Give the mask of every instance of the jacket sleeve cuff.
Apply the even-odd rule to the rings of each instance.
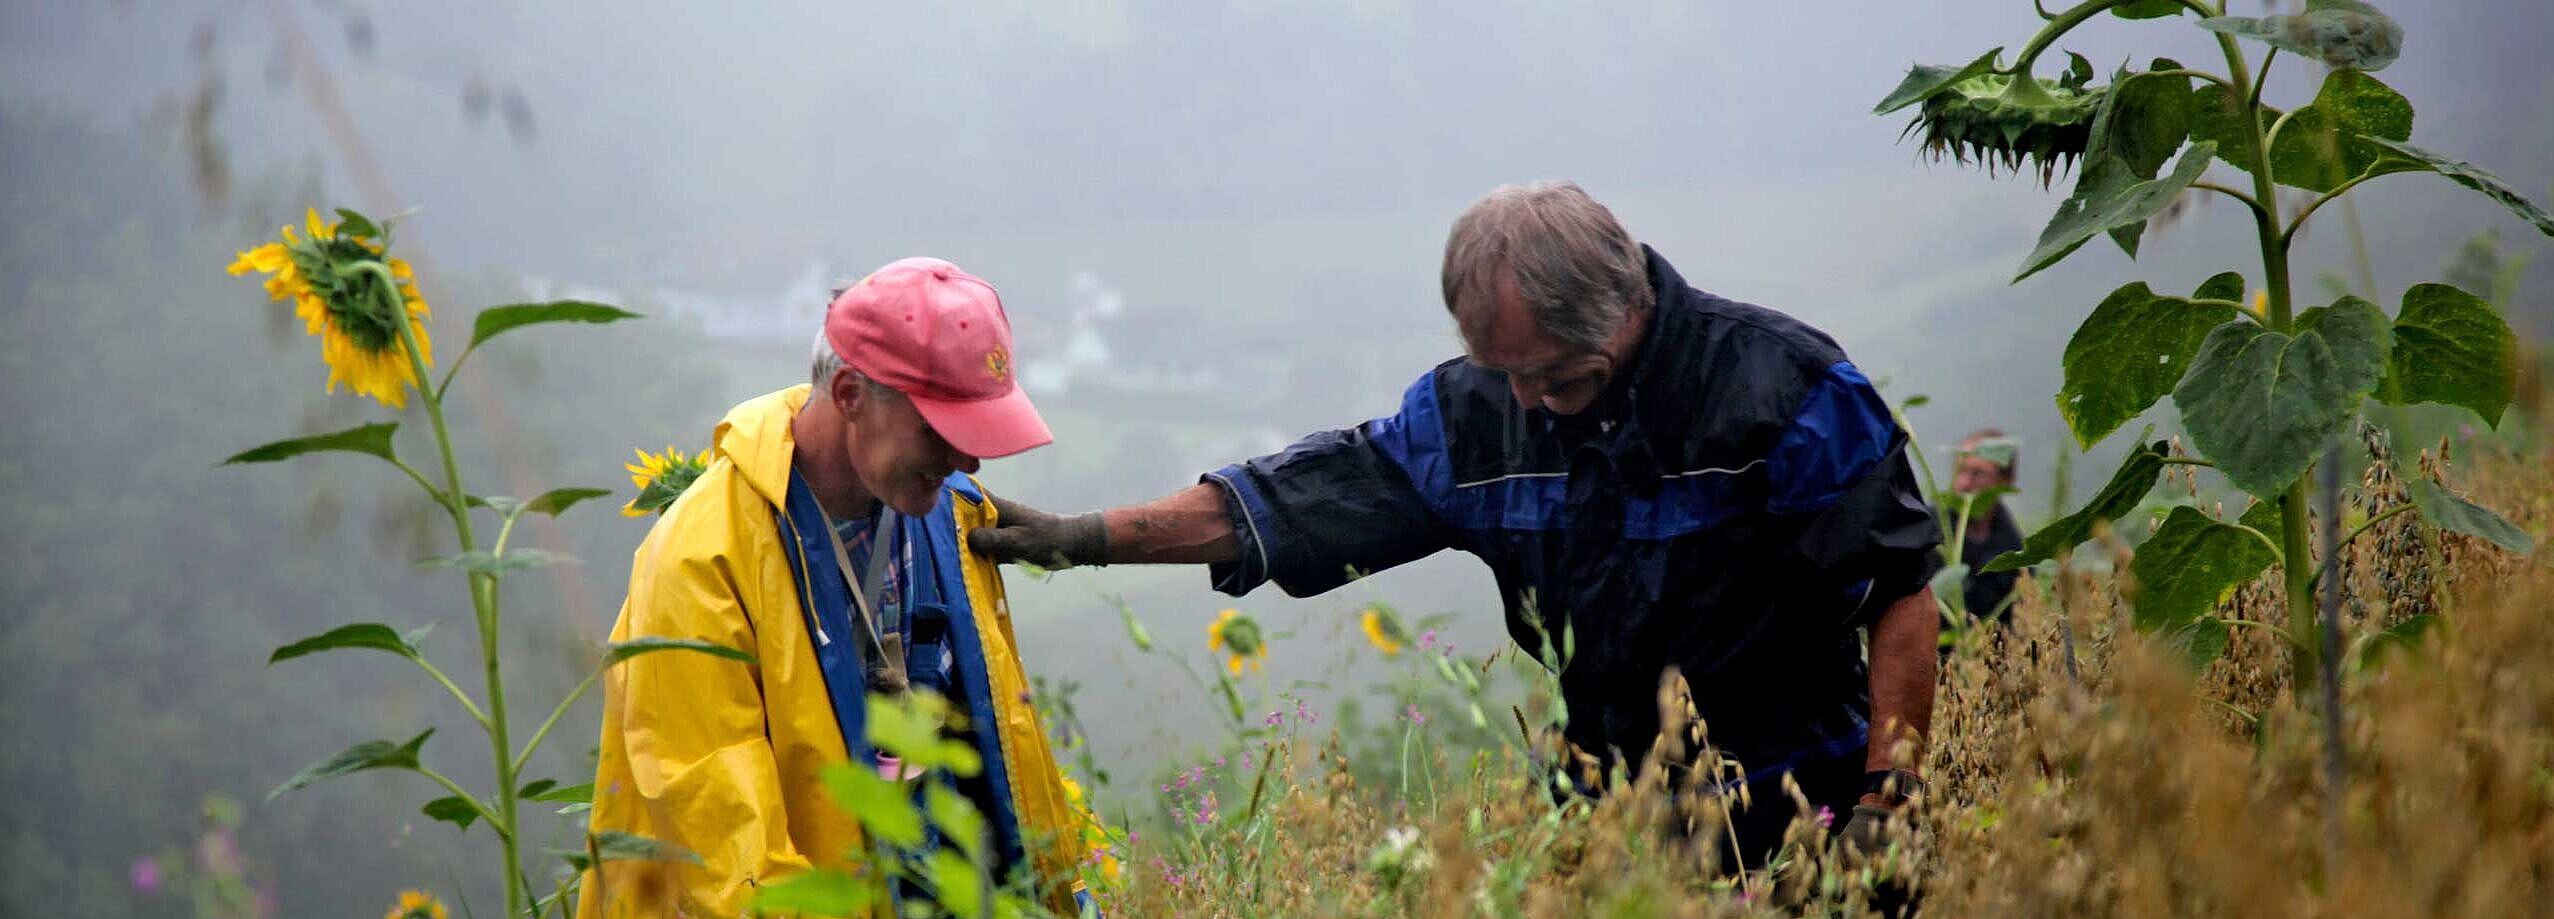
[[[1224,507],[1238,542],[1238,552],[1236,561],[1211,563],[1208,570],[1212,589],[1234,596],[1244,595],[1269,579],[1271,572],[1267,539],[1275,534],[1268,528],[1274,521],[1267,504],[1244,465],[1235,464],[1204,474],[1200,480],[1216,483],[1222,491]]]

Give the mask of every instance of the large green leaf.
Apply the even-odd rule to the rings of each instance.
[[[2479,297],[2445,284],[2425,283],[2408,290],[2393,328],[2394,343],[2389,360],[2389,372],[2377,395],[2388,404],[2439,403],[2467,407],[2495,427],[2513,396],[2517,355],[2515,336],[2501,316]]]
[[[2298,316],[2294,335],[2275,332],[2247,320],[2232,321],[2210,332],[2173,395],[2196,446],[2237,486],[2258,497],[2273,498],[2304,472],[2326,440],[2343,429],[2384,375],[2391,334],[2385,315],[2369,302],[2352,297]]]
[[[2117,228],[2141,226],[2164,208],[2204,172],[2215,153],[2214,143],[2193,143],[2166,176],[2138,182],[2121,160],[2109,159],[2088,163],[2072,196],[2060,206],[2014,280],[2019,281],[2064,258],[2095,235]]]
[[[2510,552],[2524,556],[2532,554],[2534,546],[2532,537],[2493,511],[2472,503],[2425,479],[2413,478],[2405,481],[2406,490],[2422,517],[2441,529],[2480,538]]]
[[[902,848],[918,847],[925,838],[923,815],[913,804],[902,784],[884,777],[865,765],[842,764],[824,769],[821,777],[824,787],[836,803],[854,816],[863,830],[877,840]]]
[[[2175,60],[2156,58],[2147,73],[2136,73],[2122,68],[2114,74],[2112,84],[2095,116],[2086,151],[2087,161],[2117,157],[2140,179],[2152,179],[2189,136],[2191,96],[2189,77],[2152,75],[2157,72],[2183,69]]]
[[[1990,560],[1980,571],[1990,573],[2020,569],[2044,561],[2093,537],[2097,528],[2130,513],[2153,487],[2161,473],[2170,444],[2160,441],[2132,449],[2112,478],[2086,506],[2051,523],[2026,538],[2023,547]]]
[[[863,877],[840,871],[821,869],[794,875],[759,888],[753,903],[757,914],[814,916],[842,916],[867,915],[877,895],[876,885]]]
[[[2250,528],[2262,534],[2275,544],[2283,541],[2284,521],[2276,501],[2263,500],[2252,502],[2242,513],[2237,521],[2238,525]]]
[[[402,744],[382,739],[353,745],[327,760],[309,766],[272,791],[266,798],[270,801],[286,792],[296,790],[322,780],[373,769],[389,768],[416,769],[419,764],[419,750],[435,729],[429,728]]]
[[[398,426],[394,421],[364,425],[331,433],[272,442],[238,453],[223,461],[222,465],[274,462],[310,453],[336,451],[361,453],[396,462],[391,438]]]
[[[662,651],[691,651],[751,664],[756,662],[755,656],[744,650],[703,640],[656,637],[650,636],[609,644],[605,665],[616,664],[639,655]]]
[[[2203,83],[2193,91],[2188,104],[2191,141],[2215,143],[2220,160],[2248,173],[2257,157],[2254,132],[2243,124],[2244,103],[2221,84]],[[2266,135],[2281,112],[2265,106],[2258,115],[2258,129]]]
[[[1948,85],[1992,71],[2002,50],[1999,46],[1962,67],[1915,65],[1897,87],[1875,106],[1873,115],[1887,114],[1917,103]]]
[[[428,818],[451,823],[465,832],[480,816],[480,809],[467,799],[459,796],[446,796],[428,801],[421,809],[421,813]]]
[[[2339,70],[2328,75],[2313,103],[2292,112],[2272,143],[2270,159],[2274,177],[2279,184],[2326,193],[2391,158],[2390,152],[2369,139],[2408,140],[2413,129],[2414,112],[2407,99],[2369,74],[2353,70]]]
[[[413,659],[420,653],[412,642],[388,626],[376,623],[358,623],[338,627],[320,635],[303,639],[278,648],[270,655],[269,666],[283,661],[331,650],[352,648],[382,651]]]
[[[497,335],[529,325],[561,322],[606,323],[627,319],[641,318],[640,314],[603,304],[573,300],[531,304],[515,304],[488,308],[479,313],[474,322],[473,336],[468,347],[475,348]]]
[[[592,835],[590,843],[602,861],[672,862],[702,864],[699,856],[679,845],[645,836],[616,830],[607,830]]]
[[[2491,198],[2547,235],[2554,236],[2554,215],[2531,202],[2495,174],[2476,166],[2406,143],[2379,138],[2367,138],[2368,142],[2396,154],[2399,159],[2377,166],[2380,170],[2391,168],[2407,171],[2424,170],[2437,173]]]
[[[2404,31],[2393,20],[2366,3],[2355,0],[2308,0],[2307,9],[2299,14],[2262,17],[2212,17],[2199,21],[2200,28],[2258,41],[2315,60],[2331,68],[2378,71],[2394,62],[2400,56]]]
[[[2255,579],[2277,560],[2271,548],[2242,526],[2220,522],[2189,506],[2175,507],[2154,535],[2139,546],[2130,568],[2136,584],[2134,623],[2141,631],[2156,633],[2180,628],[2210,613],[2237,588]]]
[[[2190,365],[2191,359],[2211,330],[2235,318],[2234,308],[2198,305],[2179,298],[2157,296],[2141,281],[2116,289],[2093,310],[2067,343],[2063,359],[2063,384],[2056,397],[2057,406],[2080,445],[2089,448],[2171,392]]]

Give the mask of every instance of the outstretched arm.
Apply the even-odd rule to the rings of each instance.
[[[1071,516],[1054,515],[998,496],[992,499],[997,515],[995,526],[971,531],[968,548],[999,563],[1022,561],[1053,568],[1113,564],[1205,564],[1237,560],[1239,544],[1218,486],[1202,482],[1153,501]]]

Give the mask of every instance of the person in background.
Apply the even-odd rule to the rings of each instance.
[[[1952,484],[1953,499],[1939,510],[1962,535],[1961,560],[1970,568],[1963,584],[1962,598],[1967,614],[1978,621],[1993,621],[2000,626],[2008,621],[2009,601],[2021,572],[1982,573],[1980,569],[1997,556],[2020,549],[2024,539],[2008,510],[2001,505],[2001,492],[2014,488],[2017,444],[2000,429],[1989,427],[1973,432],[1962,441],[1955,462]],[[1967,502],[1969,513],[1965,528],[1957,527],[1956,516]],[[1980,496],[1963,503],[1965,496]]]

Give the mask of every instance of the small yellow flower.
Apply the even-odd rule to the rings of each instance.
[[[1361,625],[1369,642],[1387,656],[1397,656],[1411,639],[1396,613],[1388,605],[1376,604],[1368,607],[1361,613]]]
[[[652,512],[660,513],[669,506],[706,470],[707,454],[688,455],[669,445],[662,454],[652,455],[642,449],[635,451],[639,462],[624,465],[639,493],[621,509],[623,516],[642,517]]]
[[[421,890],[411,889],[401,892],[396,905],[385,914],[385,919],[448,919],[448,909],[431,895]]]
[[[307,334],[322,339],[322,356],[330,371],[327,387],[333,393],[340,384],[394,408],[404,408],[408,390],[419,385],[417,364],[410,359],[396,323],[404,321],[415,339],[419,356],[428,367],[432,365],[432,343],[425,324],[431,309],[413,284],[413,269],[401,259],[383,257],[382,243],[340,230],[340,225],[323,222],[314,209],[306,211],[307,241],[287,225],[279,231],[280,240],[242,251],[227,270],[235,276],[254,272],[268,275],[263,286],[272,300],[293,302]],[[366,267],[378,264],[395,281],[393,292],[381,290],[382,278]],[[401,308],[393,311],[382,301],[385,293],[396,293]]]
[[[2251,312],[2257,317],[2268,316],[2269,297],[2267,289],[2255,291],[2251,303]]]
[[[1259,625],[1250,617],[1241,615],[1237,609],[1224,609],[1216,621],[1209,625],[1210,650],[1222,650],[1228,655],[1227,666],[1231,673],[1237,675],[1243,672],[1245,666],[1255,671],[1261,669],[1267,650]]]

